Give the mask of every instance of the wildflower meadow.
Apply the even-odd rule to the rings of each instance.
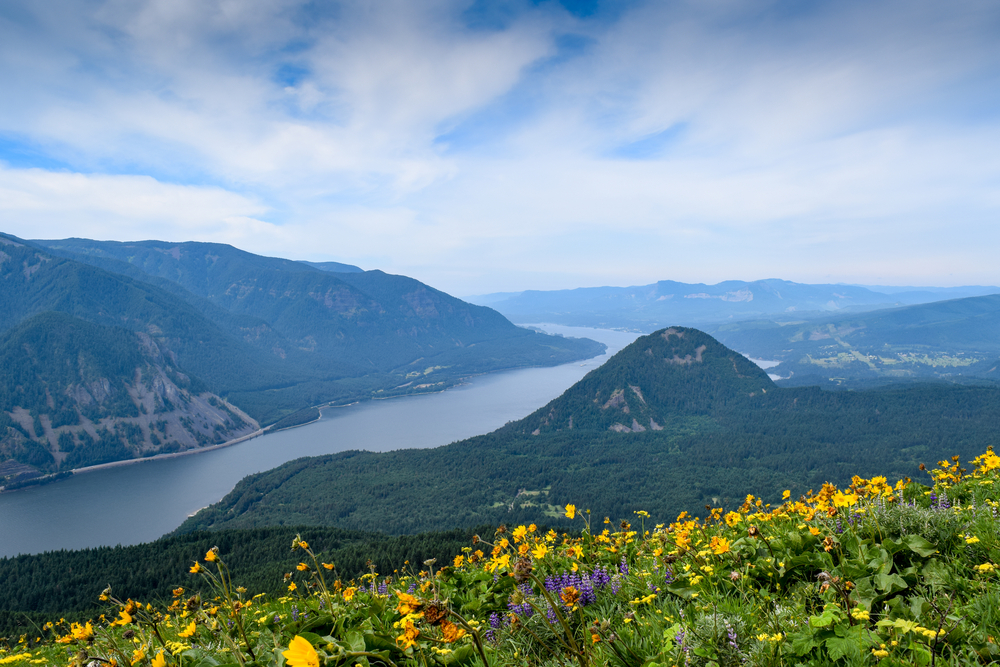
[[[392,575],[373,571],[355,580],[342,581],[336,567],[299,535],[290,546],[299,556],[298,568],[285,574],[285,594],[275,598],[246,591],[217,548],[194,556],[184,585],[165,603],[117,598],[111,586],[101,595],[107,612],[85,623],[56,619],[0,647],[0,665],[77,665],[209,667],[356,665],[619,665],[625,667],[681,665],[961,665],[990,663],[1000,660],[1000,592],[997,587],[1000,459],[991,449],[964,467],[957,458],[939,462],[925,485],[905,478],[891,485],[884,477],[854,478],[847,489],[830,485],[772,506],[750,495],[739,508],[706,507],[701,518],[683,513],[671,524],[658,524],[644,511],[612,520],[569,505],[564,512],[579,528],[562,534],[533,525],[499,526],[493,534],[478,536],[449,562],[403,563]]]

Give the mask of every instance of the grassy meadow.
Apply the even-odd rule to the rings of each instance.
[[[579,528],[571,532],[544,531],[533,525],[500,526],[491,534],[479,534],[449,562],[400,563],[394,572],[375,572],[347,581],[338,576],[337,564],[311,548],[308,535],[297,536],[289,545],[300,564],[284,575],[283,595],[270,596],[241,587],[241,572],[229,570],[226,554],[216,549],[191,555],[188,584],[163,603],[118,598],[110,587],[101,596],[106,613],[80,624],[54,618],[25,636],[6,638],[0,646],[0,665],[83,665],[208,667],[264,665],[303,667],[326,665],[617,665],[624,666],[713,665],[960,665],[992,663],[1000,659],[1000,591],[997,586],[1000,459],[991,449],[965,466],[956,458],[939,462],[923,481],[854,478],[847,489],[827,485],[773,507],[752,496],[732,512],[707,505],[701,518],[682,514],[670,525],[652,525],[645,512],[607,519],[568,504],[564,512]]]

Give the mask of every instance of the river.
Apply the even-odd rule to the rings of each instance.
[[[91,471],[58,482],[0,495],[0,557],[67,549],[149,542],[178,527],[188,515],[221,499],[242,477],[272,468],[293,459],[352,450],[386,451],[407,448],[431,448],[488,432],[527,415],[554,398],[640,335],[633,333],[552,325],[536,325],[552,333],[589,338],[608,344],[608,352],[600,357],[555,367],[519,369],[472,377],[464,384],[439,393],[363,402],[348,407],[323,409],[321,420],[304,426],[258,437],[233,446],[182,457],[146,460],[136,464]]]

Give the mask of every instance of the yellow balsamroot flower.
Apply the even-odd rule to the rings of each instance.
[[[298,546],[304,550],[309,549],[309,545],[306,541],[302,540],[301,539],[298,543]]]
[[[406,616],[416,611],[420,608],[421,604],[420,600],[409,594],[400,591],[398,594],[399,601],[397,607],[397,611],[402,615]]]
[[[527,534],[528,530],[524,525],[519,526],[513,531],[512,536],[516,544],[524,540]]]
[[[166,667],[166,660],[162,651],[160,651],[157,655],[152,661],[152,667]]]
[[[308,565],[304,562],[300,562],[295,568],[299,571],[307,571],[310,569]]]
[[[455,624],[449,621],[445,621],[441,624],[441,628],[443,636],[443,640],[447,643],[452,643],[459,640],[466,634],[465,630],[460,628]]]
[[[542,543],[537,546],[532,550],[532,554],[535,559],[540,560],[544,558],[548,552],[548,548],[546,544]]]
[[[464,555],[459,554],[454,557],[453,566],[456,568],[461,568],[464,563],[465,559]]]
[[[124,609],[120,611],[120,618],[113,622],[112,623],[113,626],[122,626],[130,624],[133,620],[133,617]]]
[[[335,566],[331,563],[321,563],[322,567],[323,567],[328,570],[333,570]]]
[[[570,519],[575,519],[576,507],[572,504],[568,504],[565,508],[565,516]]]
[[[298,589],[294,582],[290,582],[288,586],[288,591],[293,592]]]
[[[185,638],[189,638],[195,635],[196,631],[196,622],[192,621],[184,630],[178,633],[178,636]]]
[[[202,569],[199,562],[195,561],[193,566],[190,568],[189,572],[197,574],[197,573],[201,572]]]
[[[288,650],[281,652],[286,660],[286,664],[290,667],[319,667],[320,662],[318,654],[309,641],[297,634],[290,642]]]
[[[782,500],[787,500],[789,499],[791,494],[790,490],[784,490],[782,496]]]
[[[145,658],[145,653],[142,648],[138,648],[134,650],[133,655],[131,659],[130,664],[134,666]]]
[[[412,621],[407,620],[404,625],[404,632],[396,638],[397,643],[405,650],[417,645],[416,640],[419,633]]]
[[[721,555],[729,552],[731,547],[731,541],[717,535],[712,537],[710,544],[710,548],[715,555]]]
[[[349,587],[343,590],[343,595],[344,599],[348,602],[352,600],[357,590],[357,587]]]
[[[215,562],[218,558],[216,550],[213,548],[207,552],[204,558],[207,562]]]

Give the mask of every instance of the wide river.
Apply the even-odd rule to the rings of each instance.
[[[491,431],[510,421],[522,418],[556,397],[619,350],[633,341],[639,334],[585,328],[541,325],[548,332],[595,339],[608,345],[608,354],[592,359],[550,368],[529,368],[471,377],[467,383],[439,393],[365,402],[346,407],[324,409],[320,420],[308,425],[258,437],[239,444],[188,456],[153,460],[79,474],[59,482],[0,495],[0,557],[56,550],[149,542],[176,528],[195,511],[220,500],[242,477],[278,466],[292,459],[351,450],[386,451],[407,448],[432,448]]]

